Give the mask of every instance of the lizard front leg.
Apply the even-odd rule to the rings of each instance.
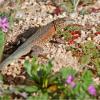
[[[42,54],[43,52],[43,48],[37,45],[34,45],[32,48],[31,52],[31,56],[36,56],[36,57]]]

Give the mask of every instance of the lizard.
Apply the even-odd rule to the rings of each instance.
[[[56,24],[60,22],[58,21],[63,21],[61,20],[65,18],[60,18],[62,19],[58,19],[53,21],[45,26],[43,26],[39,29],[35,32],[37,33],[35,33],[30,37],[28,38],[26,42],[24,42],[20,47],[19,45],[18,49],[7,58],[2,62],[1,62],[0,66],[0,70],[1,70],[5,67],[7,66],[14,61],[19,59],[21,57],[29,53],[33,47],[34,48],[36,46],[40,46],[40,47],[45,43],[48,41],[49,41],[49,40],[56,32]]]

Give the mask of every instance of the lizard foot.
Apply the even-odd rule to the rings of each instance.
[[[35,45],[32,47],[31,54],[31,56],[38,56],[42,54],[43,52],[43,48],[39,46]]]

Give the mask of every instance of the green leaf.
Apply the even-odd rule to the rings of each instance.
[[[5,35],[1,30],[0,33],[0,62],[2,59],[4,49],[5,41]]]
[[[11,100],[10,96],[5,96],[4,95],[3,100]]]
[[[75,88],[74,88],[72,92],[75,94],[79,94],[81,87],[81,83],[79,82],[77,82],[77,84]]]
[[[37,64],[37,62],[36,64],[37,60],[36,57],[33,57],[32,60],[32,65]]]
[[[56,74],[50,76],[49,79],[49,84],[53,84],[63,82],[61,81],[61,77],[60,73],[56,73]]]
[[[34,96],[30,96],[26,99],[29,100],[35,100],[35,97]]]
[[[52,65],[51,61],[48,61],[48,62],[46,66],[46,74],[49,75],[51,73],[53,65]]]
[[[83,85],[82,85],[85,90],[87,89],[88,85],[92,83],[93,82],[92,78],[92,74],[93,75],[91,71],[88,70],[84,71],[84,73],[82,75],[81,79],[83,83]]]
[[[29,76],[32,77],[32,72],[31,74],[32,66],[28,60],[27,59],[24,63],[24,67]]]
[[[11,29],[14,23],[14,19],[13,16],[10,16],[9,19],[10,25],[10,27]]]
[[[32,70],[33,74],[36,73],[39,68],[39,65],[35,56],[34,58],[33,56],[32,60],[31,65],[32,63]]]
[[[11,100],[11,97],[8,95],[4,95],[4,96],[0,98],[0,100]]]
[[[72,4],[75,6],[78,0],[71,0]]]
[[[37,100],[48,100],[48,94],[46,93],[44,94],[39,95],[41,96],[37,96]]]
[[[73,68],[68,68],[70,67],[66,68],[62,68],[60,72],[63,78],[66,79],[67,77],[67,76],[71,75],[75,76],[76,72]]]
[[[0,74],[0,83],[3,83],[3,75]]]
[[[87,41],[86,43],[82,45],[82,49],[85,55],[91,55],[94,49],[96,49],[96,47],[92,41]]]
[[[100,58],[96,58],[93,63],[94,63],[94,64],[96,67],[98,73],[100,76]]]
[[[72,3],[74,7],[74,11],[76,12],[78,5],[80,0],[71,0]]]
[[[73,8],[73,4],[69,1],[71,0],[68,1],[68,0],[65,2],[65,6],[67,7],[67,12],[72,12],[74,7]]]
[[[91,59],[90,55],[84,55],[80,58],[81,62],[80,60],[81,64],[85,65],[89,63]]]
[[[20,85],[15,88],[17,92],[23,92],[24,91],[29,93],[36,92],[38,91],[38,87],[36,86],[28,86],[24,85]]]
[[[32,96],[28,97],[28,99],[26,100],[48,100],[48,94],[44,93],[46,94],[42,94],[38,96]]]
[[[91,79],[93,74],[92,73],[90,70],[85,70],[82,75],[82,77],[84,80],[89,79]]]
[[[82,28],[80,26],[76,25],[69,25],[64,28],[65,31],[70,31],[68,32],[73,31],[78,31]]]
[[[38,87],[34,86],[25,86],[24,90],[27,92],[31,93],[34,92],[38,91]]]

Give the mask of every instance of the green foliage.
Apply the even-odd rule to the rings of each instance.
[[[82,28],[80,26],[74,25],[69,25],[65,27],[64,30],[67,31],[71,32],[72,31],[78,31]]]
[[[1,100],[11,100],[10,96],[8,95],[3,95],[5,96],[1,96],[0,99]]]
[[[84,54],[80,59],[81,64],[84,65],[91,63],[91,64],[95,65],[96,68],[99,75],[100,75],[100,51],[96,48],[95,44],[91,41],[87,41],[86,43],[82,45],[83,54]]]
[[[86,9],[82,9],[79,13],[81,15],[85,15],[90,13],[86,10]]]
[[[27,60],[25,61],[24,66],[25,69],[28,75],[27,79],[28,78],[35,82],[34,83],[30,85],[25,85],[27,84],[15,86],[11,88],[7,88],[7,90],[3,89],[4,93],[11,95],[12,93],[18,95],[19,95],[24,92],[28,95],[24,98],[28,100],[40,100],[57,99],[59,100],[68,98],[71,99],[79,99],[85,100],[90,99],[94,99],[97,97],[92,97],[88,92],[88,86],[92,84],[93,85],[94,83],[92,78],[93,76],[92,72],[88,70],[84,70],[82,73],[78,72],[72,68],[70,67],[62,68],[59,72],[55,73],[52,72],[52,64],[50,60],[47,64],[39,64],[36,59],[36,58],[33,57],[32,63]],[[66,83],[66,79],[67,79],[69,75],[73,76],[74,80],[73,81],[75,82],[76,86],[74,87],[71,86],[71,84]],[[99,85],[98,88],[99,90]],[[34,94],[36,95],[33,95]]]
[[[29,92],[27,93],[32,93],[37,91],[38,89],[38,87],[34,86],[25,86],[24,91]]]
[[[77,8],[78,5],[80,0],[71,0],[72,3],[74,7],[74,11],[76,12]]]
[[[87,94],[87,89],[89,85],[93,83],[92,78],[93,77],[91,71],[85,70],[87,71],[84,71],[80,77],[80,79],[76,78],[75,80],[76,84],[76,86],[73,90],[68,84],[66,88],[65,84],[64,86],[66,78],[70,75],[72,75],[74,77],[78,76],[78,73],[73,69],[71,67],[63,68],[60,70],[59,74],[55,73],[58,75],[53,75],[51,70],[50,70],[52,67],[52,65],[50,61],[47,65],[39,65],[36,60],[37,59],[33,58],[33,62],[35,63],[31,63],[31,66],[28,64],[25,65],[29,65],[27,66],[31,67],[33,66],[35,67],[30,70],[34,69],[34,71],[31,72],[32,74],[30,76],[33,80],[37,81],[38,78],[40,80],[38,80],[39,85],[38,85],[36,86],[42,87],[42,93],[44,88],[45,93],[46,93],[52,98],[65,98],[69,97],[73,99],[74,98],[78,99],[82,99],[85,97],[83,96],[87,96],[85,98],[87,99],[88,98],[90,99],[91,98],[90,95]],[[49,84],[52,79],[54,80],[51,82],[55,82],[54,81],[56,82],[55,85],[51,85]],[[31,100],[35,97],[31,96],[27,99],[30,100]],[[55,92],[53,93],[55,94],[51,94],[53,91],[56,91],[57,93],[56,95]],[[34,76],[37,75],[37,79],[36,80],[35,80]],[[44,98],[40,96],[40,97],[35,96],[37,97],[34,98],[38,99],[36,98]],[[30,67],[29,70],[27,70],[27,73],[29,73]],[[60,93],[64,94],[63,95],[63,96],[59,94]],[[48,68],[48,70],[46,66],[50,66]],[[39,75],[37,72],[39,71]],[[38,67],[41,66],[41,68]],[[52,77],[52,78],[50,77],[51,75]],[[42,85],[40,86],[39,86],[40,84]],[[37,69],[38,71],[36,71]],[[33,74],[32,72],[34,72]],[[40,81],[41,83],[39,83]],[[50,83],[52,84],[54,83]],[[58,90],[57,88],[58,86]],[[48,90],[45,90],[46,89]]]
[[[66,0],[63,5],[65,5],[67,9],[67,12],[71,13],[72,11],[73,13],[74,8],[72,2],[70,0]]]
[[[25,61],[24,66],[26,70],[26,71],[32,80],[33,80],[40,85],[41,88],[47,87],[50,81],[50,77],[52,80],[52,76],[51,78],[52,74],[51,76],[52,68],[51,70],[52,66],[51,61],[50,61],[46,64],[45,65],[43,64],[39,65],[41,64],[37,64],[39,63],[35,60],[37,59],[33,57],[32,63],[28,62],[30,61]]]
[[[64,3],[61,5],[65,5],[66,7],[67,12],[72,13],[70,12],[76,11],[78,4],[80,0],[64,0]]]
[[[3,76],[4,75],[0,74],[0,83],[3,83]]]
[[[87,65],[90,61],[90,58],[92,58],[88,55],[84,55],[80,58],[81,60],[81,64]]]
[[[6,13],[0,13],[0,17],[8,16],[8,14]]]
[[[48,94],[44,93],[46,94],[41,94],[37,96],[34,97],[34,96],[27,97],[29,98],[26,100],[48,100]]]
[[[98,55],[99,53],[96,47],[92,41],[87,41],[83,46],[82,44],[82,49],[85,55],[90,55],[96,57],[100,56]]]
[[[72,38],[72,36],[70,32],[77,31],[78,31],[82,28],[80,26],[76,25],[69,25],[65,27],[64,28],[62,32],[62,30],[58,25],[57,30],[57,31],[59,35],[64,37],[64,39],[68,40]]]
[[[93,83],[92,76],[92,75],[91,71],[85,70],[87,71],[84,71],[80,77],[80,79],[78,80],[76,80],[76,84],[77,84],[75,88],[73,89],[72,94],[75,95],[75,98],[80,100],[81,99],[88,99],[86,98],[90,99],[91,97],[88,95],[87,90],[88,86]],[[78,96],[78,97],[77,98],[77,96]]]
[[[76,71],[73,69],[69,67],[67,68],[62,68],[60,71],[62,78],[65,79],[70,75],[75,76],[76,75]]]
[[[30,63],[27,59],[24,64],[24,67],[30,77],[32,77],[31,72],[31,70],[32,68]]]
[[[92,81],[92,75],[91,71],[85,70],[87,71],[84,71],[82,75],[81,80],[84,84],[83,86],[85,90],[86,90],[90,83],[91,85]]]
[[[87,5],[95,3],[94,2],[94,0],[64,0],[64,4],[65,4],[68,12],[74,12],[72,11],[76,12],[77,10],[77,8],[80,2],[84,4],[85,5],[89,4]]]
[[[5,35],[1,30],[0,32],[0,62],[2,60],[3,50],[4,50],[5,40]]]
[[[96,60],[95,58],[93,62],[96,67],[98,75],[100,76],[100,58],[96,58]]]
[[[1,30],[0,31],[0,62],[2,59],[3,53],[6,39],[5,37],[6,37],[5,33]],[[13,24],[13,20],[12,16],[8,15],[10,14],[4,13],[0,13],[0,17],[5,17],[5,15],[8,19],[10,23],[9,22],[10,26]]]
[[[38,87],[34,85],[35,86],[31,85],[33,86],[20,85],[16,87],[15,90],[15,91],[24,92],[22,91],[30,93],[37,92],[38,91]]]
[[[77,12],[77,9],[80,3],[80,2],[85,5],[89,5],[93,4],[95,0],[64,0],[62,4],[60,5],[65,9],[67,9],[65,10],[69,13]],[[82,9],[81,14],[83,14],[86,13],[84,14],[88,13],[88,12]]]

